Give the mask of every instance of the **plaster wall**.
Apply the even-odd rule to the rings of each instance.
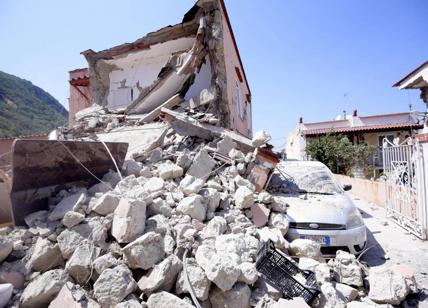
[[[247,96],[250,92],[244,80],[240,82],[235,68],[238,67],[243,78],[243,69],[240,64],[237,52],[234,46],[230,30],[227,23],[223,11],[222,17],[224,54],[226,71],[227,87],[227,93],[230,115],[230,124],[232,129],[245,136],[251,138],[252,136],[252,109],[251,103],[247,101]],[[241,95],[240,96],[240,102],[236,102],[236,98],[237,87],[239,87]],[[241,104],[241,113],[237,104]]]
[[[173,53],[187,50],[191,48],[195,39],[194,37],[186,37],[150,46],[151,48],[128,54],[127,56],[107,61],[110,64],[116,65],[119,69],[111,71],[109,74],[110,83],[109,93],[107,98],[108,106],[114,108],[127,107],[133,100],[137,98],[140,92],[137,86],[138,81],[141,88],[147,87],[153,84],[162,68],[167,62],[170,57]]]
[[[70,89],[69,106],[69,126],[73,126],[75,122],[74,116],[77,112],[90,106],[91,104],[91,95],[89,86],[77,86],[78,90],[73,86],[69,85]],[[69,79],[82,78],[89,75],[88,69],[84,70],[78,70],[69,72]],[[88,100],[78,91],[80,90],[88,99]]]

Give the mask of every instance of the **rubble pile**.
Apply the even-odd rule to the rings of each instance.
[[[242,153],[228,137],[221,137],[210,141],[181,135],[169,128],[160,147],[139,154],[137,158],[127,160],[120,172],[111,170],[102,178],[102,182],[90,187],[73,186],[50,198],[50,211],[35,212],[24,218],[28,227],[1,228],[0,249],[0,273],[14,275],[13,296],[8,305],[15,307],[194,307],[193,297],[204,307],[283,307],[298,302],[284,299],[280,292],[265,283],[255,268],[257,252],[263,241],[272,240],[278,248],[299,258],[299,268],[315,271],[322,295],[311,305],[319,307],[390,307],[401,302],[408,294],[416,289],[414,279],[405,276],[399,270],[383,268],[366,271],[353,255],[339,250],[336,258],[326,263],[320,256],[319,245],[309,240],[296,240],[289,244],[284,238],[288,228],[286,213],[287,206],[281,198],[264,191],[257,192],[254,184],[247,179],[249,166],[254,163],[256,152]],[[228,155],[216,156],[220,152]]]

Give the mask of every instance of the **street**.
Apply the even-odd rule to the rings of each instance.
[[[402,228],[386,217],[386,210],[379,206],[355,196],[350,195],[361,212],[368,230],[367,237],[368,235],[368,249],[361,259],[371,267],[385,264],[390,266],[399,264],[408,265],[414,269],[416,280],[421,291],[418,297],[419,303],[419,307],[428,307],[428,241],[422,241],[406,230]],[[409,301],[410,306],[413,306],[411,301]]]

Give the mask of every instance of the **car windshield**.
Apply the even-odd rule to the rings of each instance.
[[[322,166],[305,165],[296,163],[290,164],[284,163],[286,164],[278,164],[276,170],[273,175],[269,185],[271,191],[287,194],[300,194],[304,193],[321,194],[338,194],[343,193],[343,191],[332,177],[331,173],[326,167]]]

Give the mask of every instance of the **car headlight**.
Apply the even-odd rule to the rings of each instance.
[[[363,219],[359,211],[355,208],[348,214],[347,223],[347,229],[351,229],[361,227],[364,223]]]

